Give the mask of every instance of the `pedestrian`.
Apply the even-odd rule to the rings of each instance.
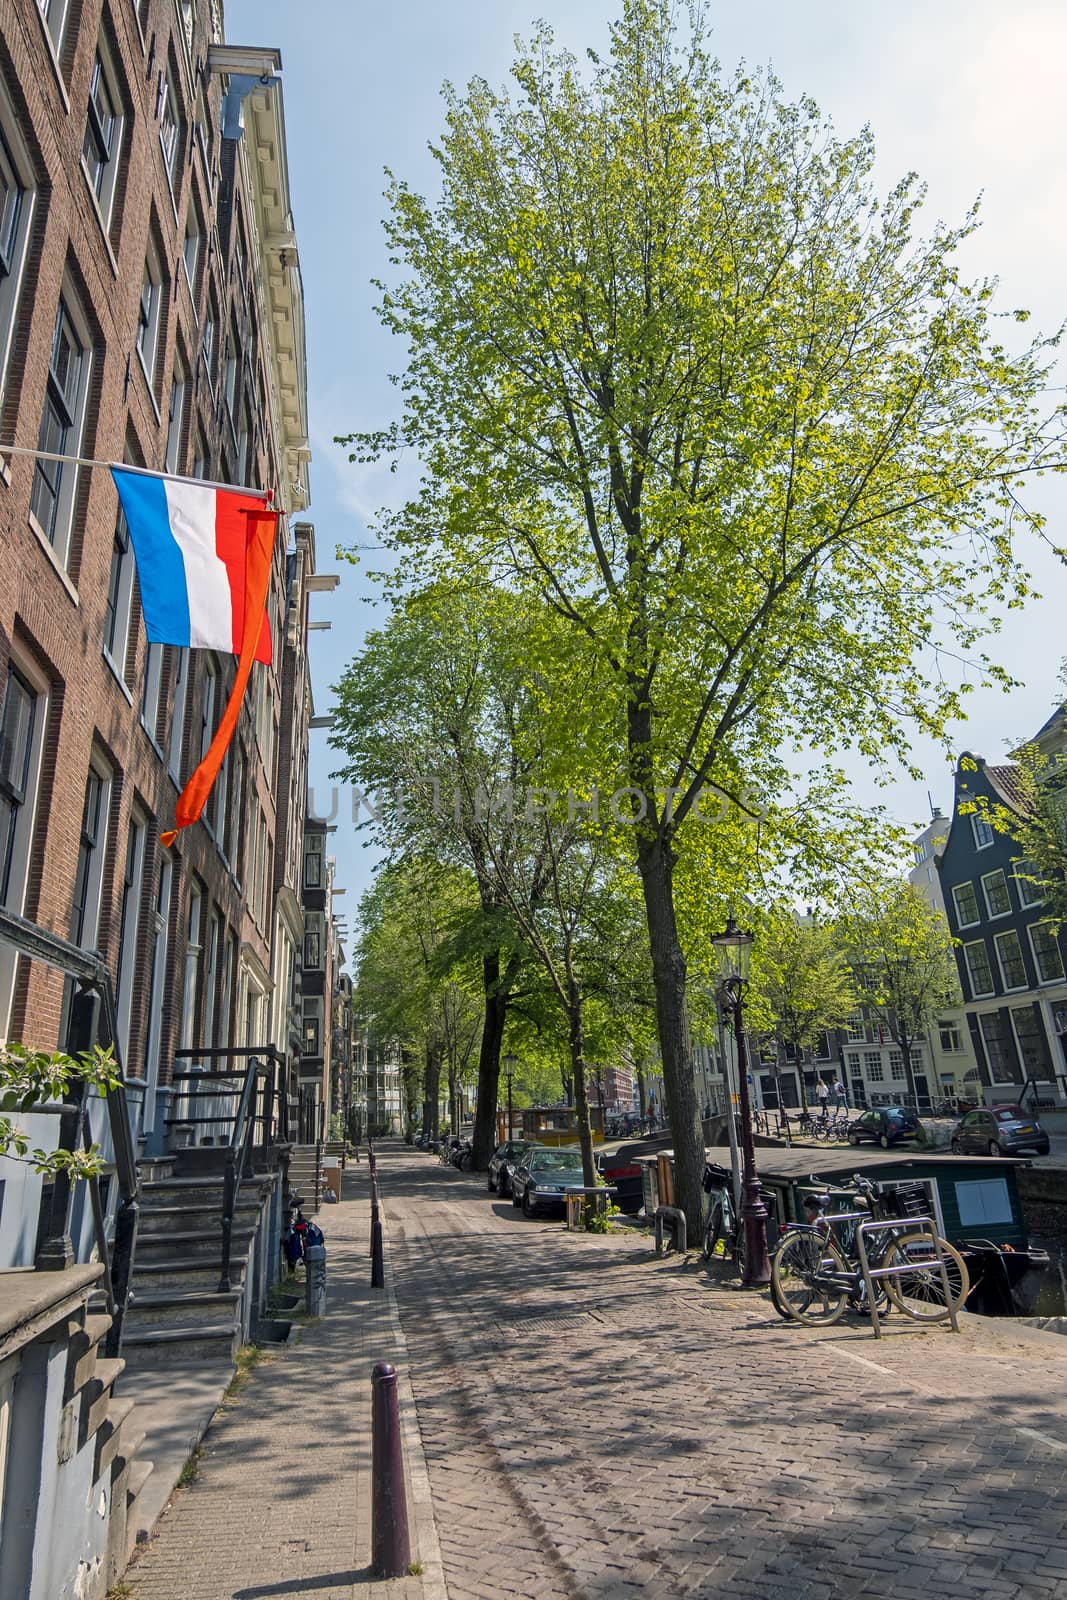
[[[839,1077],[833,1085],[833,1092],[835,1108],[835,1117],[842,1112],[847,1112],[848,1106],[847,1090]]]
[[[830,1092],[829,1087],[825,1081],[821,1077],[817,1083],[816,1090],[821,1114],[825,1117],[827,1110]]]
[[[359,1145],[359,1141],[358,1136],[352,1140],[352,1154],[355,1164],[359,1164],[360,1160]]]

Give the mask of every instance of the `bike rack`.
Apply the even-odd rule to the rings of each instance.
[[[945,1260],[934,1220],[926,1215],[896,1220],[890,1225],[927,1233],[931,1242],[932,1258],[911,1263],[907,1267],[870,1268],[863,1234],[876,1229],[884,1231],[887,1226],[886,1220],[869,1219],[859,1223],[856,1229],[856,1251],[867,1291],[869,1309],[875,1339],[881,1338],[881,1322],[876,1303],[873,1280],[905,1275],[912,1270],[931,1267],[936,1264],[939,1269],[948,1319],[954,1332],[959,1332],[958,1318],[949,1283]]]

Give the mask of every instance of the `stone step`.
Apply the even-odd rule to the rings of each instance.
[[[158,1234],[149,1233],[138,1238],[136,1257],[137,1266],[146,1268],[168,1256],[178,1255],[187,1258],[199,1257],[221,1260],[222,1241],[221,1226],[215,1229],[165,1232]],[[232,1230],[232,1254],[246,1255],[255,1230],[254,1226],[237,1220]]]
[[[214,1256],[188,1256],[176,1253],[152,1262],[141,1261],[139,1251],[132,1279],[135,1293],[173,1289],[178,1290],[217,1290],[221,1267],[221,1250]],[[238,1249],[231,1257],[230,1272],[231,1284],[243,1283],[247,1265],[247,1252]]]
[[[199,1327],[185,1328],[160,1328],[132,1330],[124,1339],[123,1346],[127,1362],[134,1373],[161,1367],[188,1367],[200,1362],[234,1361],[241,1333],[233,1324],[224,1322]]]
[[[111,1325],[112,1318],[105,1312],[94,1312],[87,1315],[83,1327],[78,1329],[71,1337],[68,1357],[65,1399],[68,1400],[92,1378],[97,1363],[99,1348]]]
[[[220,1291],[214,1289],[138,1291],[128,1308],[124,1326],[125,1330],[159,1327],[194,1327],[219,1324],[230,1318],[236,1325],[243,1290]]]
[[[81,1391],[81,1406],[78,1432],[79,1448],[103,1427],[113,1402],[112,1387],[124,1369],[125,1364],[123,1358],[97,1360],[93,1374]]]
[[[94,1483],[110,1468],[119,1452],[123,1424],[134,1410],[135,1403],[132,1398],[111,1398],[107,1412],[96,1432],[93,1478]]]
[[[224,1196],[224,1180],[221,1174],[200,1177],[174,1177],[142,1185],[142,1200],[146,1209],[157,1207],[169,1208],[187,1205],[216,1205],[220,1211]],[[254,1174],[245,1177],[238,1192],[238,1199],[245,1202],[261,1200],[269,1187],[270,1180]]]
[[[183,1206],[145,1206],[140,1217],[138,1239],[140,1244],[149,1236],[154,1236],[171,1231],[187,1231],[192,1228],[218,1232],[221,1228],[221,1200],[219,1204],[198,1202]],[[235,1224],[253,1227],[260,1209],[257,1199],[246,1200],[242,1194],[235,1209]],[[180,1230],[184,1222],[187,1229]]]
[[[132,1507],[139,1497],[154,1469],[153,1461],[138,1457],[131,1463],[129,1476],[127,1482],[127,1506]],[[141,1433],[139,1442],[143,1442],[145,1436]]]

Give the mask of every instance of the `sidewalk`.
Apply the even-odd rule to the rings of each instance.
[[[270,1350],[233,1403],[218,1413],[206,1435],[194,1482],[176,1492],[153,1537],[124,1575],[131,1600],[272,1600],[295,1595],[307,1600],[446,1600],[441,1561],[408,1377],[407,1352],[396,1311],[387,1258],[386,1291],[370,1290],[368,1182],[365,1162],[345,1173],[343,1202],[323,1208],[318,1219],[326,1237],[328,1277],[327,1318],[304,1327],[297,1344]],[[371,1574],[371,1369],[378,1360],[392,1361],[399,1371],[412,1558],[423,1567],[420,1575],[383,1583]]]

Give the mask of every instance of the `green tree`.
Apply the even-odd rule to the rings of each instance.
[[[802,1104],[807,1107],[803,1068],[804,1054],[813,1049],[826,1031],[840,1026],[855,1009],[857,1001],[853,977],[836,927],[784,912],[763,926],[754,951],[755,983],[765,1006],[777,1044],[791,1046],[796,1056]],[[782,1104],[777,1049],[774,1071],[781,1108]]]
[[[657,1000],[658,1037],[675,1148],[680,1204],[698,1215],[703,1152],[686,1006],[686,961],[674,898],[674,868],[709,784],[751,813],[791,788],[791,753],[856,748],[880,765],[909,764],[913,725],[936,735],[960,703],[936,655],[944,640],[976,657],[988,606],[1027,593],[1007,531],[1025,471],[1063,463],[1058,416],[1046,424],[1037,416],[1054,340],[1009,353],[993,323],[992,282],[964,283],[953,259],[978,217],[915,237],[923,190],[911,174],[880,200],[872,190],[873,137],[838,138],[809,99],[790,105],[773,77],[723,73],[707,51],[700,7],[683,37],[672,0],[626,0],[606,58],[583,73],[543,26],[514,63],[515,98],[476,79],[464,95],[448,87],[436,204],[394,180],[387,237],[403,277],[382,288],[381,314],[407,351],[402,418],[385,432],[348,438],[354,460],[413,450],[426,466],[421,492],[379,524],[385,540],[404,552],[402,582],[423,567],[464,580],[536,590],[568,625],[603,687],[604,708],[634,810],[632,850],[642,882]],[[739,886],[724,851],[713,880],[721,895]]]
[[[916,1042],[929,1036],[939,1011],[958,996],[958,979],[947,922],[940,909],[931,905],[912,885],[889,879],[857,887],[838,926],[853,978],[857,998],[874,1012],[902,1054],[908,1092],[913,1105],[919,1107],[911,1052]]]
[[[76,1150],[30,1148],[29,1138],[19,1124],[19,1117],[33,1112],[37,1107],[66,1099],[81,1085],[103,1092],[116,1088],[120,1080],[113,1052],[98,1047],[81,1058],[35,1050],[12,1040],[0,1045],[0,1155],[28,1160],[39,1174],[51,1179],[64,1170],[74,1179],[98,1175],[104,1163],[98,1146]]]

